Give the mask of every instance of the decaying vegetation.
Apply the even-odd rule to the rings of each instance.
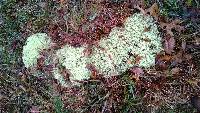
[[[198,100],[200,92],[200,14],[200,3],[196,0],[185,0],[183,1],[169,0],[83,0],[18,0],[5,0],[0,2],[0,93],[0,112],[18,112],[22,113],[33,112],[50,112],[65,113],[69,112],[96,113],[115,113],[150,112],[171,112],[189,113],[200,111],[200,102],[193,99]],[[65,88],[60,86],[56,80],[49,74],[44,74],[42,69],[38,74],[44,75],[40,77],[34,77],[24,66],[22,59],[22,48],[25,43],[27,37],[34,33],[40,32],[44,32],[51,36],[55,43],[55,49],[61,47],[67,43],[76,46],[85,43],[92,43],[109,34],[110,30],[115,26],[123,27],[123,23],[126,18],[137,11],[147,15],[152,15],[159,25],[161,34],[163,38],[163,46],[165,51],[156,56],[155,66],[148,69],[142,69],[139,67],[134,67],[128,70],[121,75],[108,78],[104,78],[95,74],[90,80],[84,81],[80,87],[71,87]]]

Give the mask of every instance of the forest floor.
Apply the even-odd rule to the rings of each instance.
[[[1,0],[0,3],[0,112],[17,113],[27,113],[32,112],[36,113],[40,112],[61,113],[75,112],[88,113],[148,113],[154,112],[159,113],[194,113],[200,110],[200,21],[200,4],[198,0],[108,0],[22,0]],[[134,12],[140,12],[152,15],[159,25],[163,41],[164,52],[157,56],[155,66],[148,69],[144,69],[144,74],[138,77],[128,71],[121,75],[108,78],[92,79],[77,87],[62,88],[55,79],[47,75],[44,77],[36,77],[30,74],[28,70],[24,66],[22,59],[22,49],[25,44],[27,37],[35,33],[44,32],[51,36],[59,43],[63,39],[57,35],[64,32],[71,35],[77,32],[81,34],[79,30],[80,26],[86,29],[95,22],[106,21],[97,18],[100,17],[106,17],[107,13],[114,16],[121,21]],[[106,35],[111,27],[104,25],[107,28],[97,29],[95,33],[86,30],[86,37],[98,40],[102,34]],[[115,16],[116,12],[120,12],[120,15]],[[108,19],[108,23],[113,21]],[[107,12],[105,15],[103,11]]]

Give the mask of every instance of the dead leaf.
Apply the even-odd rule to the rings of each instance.
[[[145,27],[143,31],[144,32],[149,32],[150,31],[150,27]]]
[[[132,75],[131,78],[132,79],[136,80],[134,81],[139,81],[140,79],[139,80],[139,75]]]
[[[184,27],[177,24],[180,24],[182,22],[178,19],[176,19],[174,20],[169,23],[160,22],[160,24],[163,30],[166,30],[166,33],[170,35],[170,36],[174,36],[173,32],[171,31],[173,28],[177,31],[180,32],[185,29],[184,28]]]
[[[169,35],[165,37],[164,45],[164,49],[167,54],[172,54],[170,53],[174,52],[175,42],[175,40],[173,36],[169,36]]]
[[[142,56],[137,55],[135,59],[134,65],[135,64],[139,64],[142,59]]]
[[[142,39],[143,41],[147,42],[151,42],[151,39],[150,39],[146,37]]]
[[[145,15],[149,13],[149,14],[155,18],[157,21],[158,19],[160,10],[159,12],[159,8],[157,3],[154,3],[150,8],[146,9],[145,10],[143,6],[142,8],[139,4],[134,5],[134,8],[138,9],[138,11],[139,9],[141,13]]]
[[[90,69],[91,75],[92,80],[93,79],[97,79],[98,77],[98,72],[95,66],[91,64],[87,64],[86,67],[89,71]]]
[[[165,55],[161,57],[160,56],[159,60],[168,61],[169,61],[174,57],[170,55]]]
[[[151,16],[153,16],[157,21],[158,19],[159,13],[159,11],[160,13],[159,8],[157,3],[154,3],[150,8],[145,11],[148,12],[149,12]]]

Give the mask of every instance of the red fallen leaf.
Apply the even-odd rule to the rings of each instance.
[[[171,54],[173,51],[174,53],[175,41],[174,37],[168,35],[168,36],[165,37],[164,45],[164,49],[167,54]]]
[[[86,67],[86,68],[90,70],[92,74],[91,75],[92,80],[93,79],[97,79],[98,77],[98,72],[95,66],[91,64],[87,64]]]

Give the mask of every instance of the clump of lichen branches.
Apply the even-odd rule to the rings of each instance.
[[[199,67],[199,60],[200,56],[198,48],[199,44],[200,29],[199,10],[199,2],[195,0],[186,0],[186,2],[171,0],[162,1],[138,0],[99,0],[88,2],[84,2],[69,0],[45,1],[38,1],[9,0],[0,2],[0,41],[1,51],[0,56],[2,60],[0,61],[1,77],[1,99],[0,110],[4,112],[24,112],[31,111],[64,112],[122,112],[192,112],[197,111],[190,105],[190,97],[197,95],[200,90]],[[66,43],[63,39],[72,39],[76,37],[89,40],[84,42],[96,41],[109,34],[110,30],[115,26],[123,27],[123,23],[125,19],[135,12],[140,12],[153,16],[158,23],[162,32],[164,51],[157,56],[155,66],[148,69],[142,69],[138,67],[128,70],[118,77],[104,78],[95,74],[90,80],[84,81],[80,87],[72,87],[64,88],[50,75],[45,74],[43,78],[36,78],[29,73],[29,70],[25,69],[21,59],[22,48],[27,37],[34,33],[41,32],[45,32],[49,34],[56,44],[56,48],[60,48]],[[76,46],[77,43],[70,43]],[[37,74],[44,74],[40,72]]]

